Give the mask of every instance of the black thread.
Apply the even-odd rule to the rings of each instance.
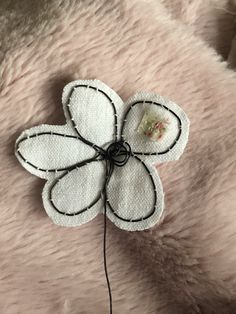
[[[108,292],[109,298],[109,313],[112,314],[113,311],[112,310],[113,305],[112,300],[112,292],[109,278],[107,265],[106,246],[107,227],[107,211],[106,200],[104,200],[104,226],[103,243],[103,253],[104,269],[107,285]]]
[[[121,128],[120,140],[118,140],[117,130],[117,114],[115,106],[111,98],[102,90],[92,86],[86,85],[75,85],[72,89],[68,97],[68,101],[65,109],[67,112],[72,125],[78,136],[63,134],[55,132],[42,132],[33,134],[22,138],[16,144],[17,151],[22,160],[37,170],[45,172],[49,172],[66,171],[58,178],[56,178],[49,191],[49,200],[53,208],[60,214],[68,216],[76,216],[92,208],[100,199],[102,194],[104,198],[104,229],[103,246],[104,268],[107,284],[109,296],[110,314],[112,314],[112,296],[111,287],[109,279],[107,267],[106,252],[107,219],[107,205],[116,217],[126,222],[139,222],[150,218],[155,212],[157,201],[157,193],[154,180],[151,173],[145,163],[136,155],[161,155],[170,151],[176,144],[181,136],[182,128],[182,124],[181,120],[175,112],[163,105],[150,101],[140,101],[136,102],[130,106],[124,116]],[[179,125],[179,131],[174,142],[164,151],[157,153],[151,153],[132,152],[130,145],[125,141],[123,133],[128,114],[133,107],[141,103],[153,104],[164,108],[173,114],[177,118]],[[134,158],[139,161],[143,165],[151,180],[154,192],[154,205],[152,211],[146,216],[139,219],[125,219],[118,215],[111,205],[107,197],[107,188],[114,169],[114,167],[122,167],[129,161],[130,157]],[[109,145],[109,146],[106,150],[99,146],[87,140],[79,133],[78,128],[74,121],[72,113],[70,109],[70,101],[73,93],[78,87],[89,88],[101,93],[107,98],[112,106],[114,114],[114,129],[115,141]],[[30,138],[36,137],[42,135],[54,135],[77,139],[92,147],[97,153],[94,157],[71,166],[58,169],[46,169],[40,168],[28,161],[26,159],[20,152],[20,143]],[[97,161],[105,161],[106,171],[105,181],[100,194],[92,203],[85,208],[73,213],[69,213],[61,211],[56,207],[52,199],[52,191],[58,182],[72,171],[73,171],[92,162],[96,162]]]
[[[55,181],[52,185],[49,191],[49,200],[52,206],[57,212],[66,216],[75,216],[80,214],[88,210],[94,206],[98,202],[102,195],[104,195],[108,206],[115,216],[125,222],[138,222],[143,221],[151,217],[154,213],[156,208],[157,202],[157,192],[155,188],[154,180],[151,173],[148,168],[142,160],[138,157],[132,154],[131,149],[128,143],[119,141],[111,144],[106,151],[104,150],[99,154],[92,158],[78,164],[74,166],[69,169],[57,179]],[[154,204],[152,209],[149,214],[145,216],[138,219],[127,219],[119,216],[113,208],[109,201],[107,197],[107,188],[115,166],[120,167],[124,166],[128,161],[130,157],[134,158],[140,162],[144,167],[151,180],[154,192]],[[55,187],[57,183],[71,172],[83,166],[85,166],[92,162],[96,162],[97,161],[105,161],[106,168],[106,172],[104,185],[99,194],[97,198],[89,205],[87,207],[72,213],[63,212],[57,208],[53,201],[52,194]]]

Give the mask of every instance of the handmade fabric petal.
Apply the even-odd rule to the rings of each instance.
[[[134,154],[140,156],[151,162],[163,162],[178,159],[183,152],[188,139],[189,127],[189,121],[183,110],[176,104],[158,95],[142,92],[137,94],[128,101],[128,108],[124,116],[121,132],[122,134],[122,138],[130,144]],[[156,121],[162,123],[164,121],[164,132],[156,132],[156,135],[161,135],[155,140],[153,140],[154,136],[150,132],[150,138],[143,133],[140,130],[145,122],[143,119],[146,113],[148,119],[153,116],[160,117],[160,121]],[[157,128],[161,124],[157,123]]]
[[[118,130],[117,119],[117,109],[123,106],[123,102],[117,94],[105,84],[97,80],[79,80],[69,83],[64,89],[62,99],[66,116],[77,133],[90,142],[100,146],[103,146],[116,139]]]
[[[53,221],[55,223],[59,225],[72,227],[81,225],[93,219],[98,213],[102,211],[102,205],[101,194],[104,184],[105,177],[104,173],[104,164],[99,161],[92,161],[82,166],[66,172],[60,177],[53,180],[49,180],[45,185],[43,192],[43,201],[46,212]]]
[[[135,231],[147,229],[153,226],[159,220],[164,206],[162,185],[156,170],[154,167],[145,165],[137,156],[131,156],[128,162],[122,167],[115,167],[107,187],[107,216],[115,225],[122,229],[130,231]]]
[[[48,125],[41,125],[27,130],[21,134],[16,143],[16,155],[21,164],[30,172],[42,178],[53,178],[59,175],[67,168],[79,163],[84,160],[93,157],[95,154],[95,150],[81,141],[76,133],[67,125],[62,126]]]

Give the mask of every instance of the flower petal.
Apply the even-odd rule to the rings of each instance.
[[[103,146],[116,139],[118,127],[117,124],[117,109],[123,106],[123,102],[121,99],[113,90],[103,83],[97,80],[77,80],[79,81],[74,81],[65,86],[62,98],[65,114],[67,118],[71,123],[76,132],[91,144],[95,144],[99,146]]]
[[[98,213],[102,211],[103,202],[101,200],[101,194],[104,184],[105,177],[104,174],[104,166],[102,162],[98,161],[91,161],[86,164],[64,173],[62,176],[53,180],[49,180],[45,185],[43,192],[43,201],[46,212],[56,224],[64,226],[79,226],[93,219]]]
[[[59,175],[68,168],[86,159],[92,158],[95,154],[95,150],[81,141],[71,128],[66,125],[62,126],[50,125],[42,125],[30,129],[23,132],[16,142],[16,155],[21,164],[30,172],[42,178],[53,178]]]
[[[131,156],[127,163],[122,167],[115,167],[107,187],[107,196],[108,200],[107,213],[108,218],[118,227],[129,231],[135,231],[147,229],[156,224],[160,217],[163,209],[163,202],[164,197],[161,182],[155,168],[151,166],[147,166],[136,156]]]
[[[132,150],[135,155],[142,155],[144,159],[153,162],[163,162],[178,159],[183,152],[188,139],[189,127],[189,121],[183,110],[176,104],[156,94],[142,93],[138,93],[128,101],[128,109],[125,114],[124,117],[121,131],[123,139],[131,145]],[[165,129],[165,134],[160,139],[152,140],[138,131],[143,118],[146,113],[151,115],[158,116],[165,120],[168,126]]]

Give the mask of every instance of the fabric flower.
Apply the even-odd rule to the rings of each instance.
[[[56,224],[64,226],[78,226],[91,220],[99,213],[104,213],[104,201],[107,207],[106,216],[119,228],[131,231],[148,229],[160,219],[164,205],[164,198],[161,182],[154,164],[178,159],[182,153],[187,143],[189,128],[189,122],[187,116],[178,105],[158,95],[141,92],[133,96],[125,105],[121,99],[113,90],[103,83],[97,80],[79,80],[72,82],[65,86],[62,97],[64,111],[67,122],[64,126],[54,125],[41,125],[27,130],[21,134],[16,143],[16,155],[21,164],[33,174],[47,180],[42,193],[44,206],[47,213]],[[149,111],[153,112],[168,122],[168,129],[158,141],[150,140],[137,131],[144,114]]]

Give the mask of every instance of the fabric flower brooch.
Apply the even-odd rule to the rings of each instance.
[[[35,175],[47,180],[42,193],[44,206],[47,213],[56,224],[64,226],[79,226],[91,220],[99,213],[105,213],[110,220],[118,227],[129,231],[143,230],[152,227],[159,219],[162,213],[164,205],[164,197],[161,182],[154,164],[178,159],[183,152],[188,139],[189,123],[187,116],[178,105],[158,95],[142,92],[135,94],[125,105],[117,94],[105,84],[97,80],[79,80],[72,82],[65,86],[62,97],[64,111],[67,122],[65,125],[41,125],[27,130],[21,134],[16,143],[16,155],[23,167]]]

